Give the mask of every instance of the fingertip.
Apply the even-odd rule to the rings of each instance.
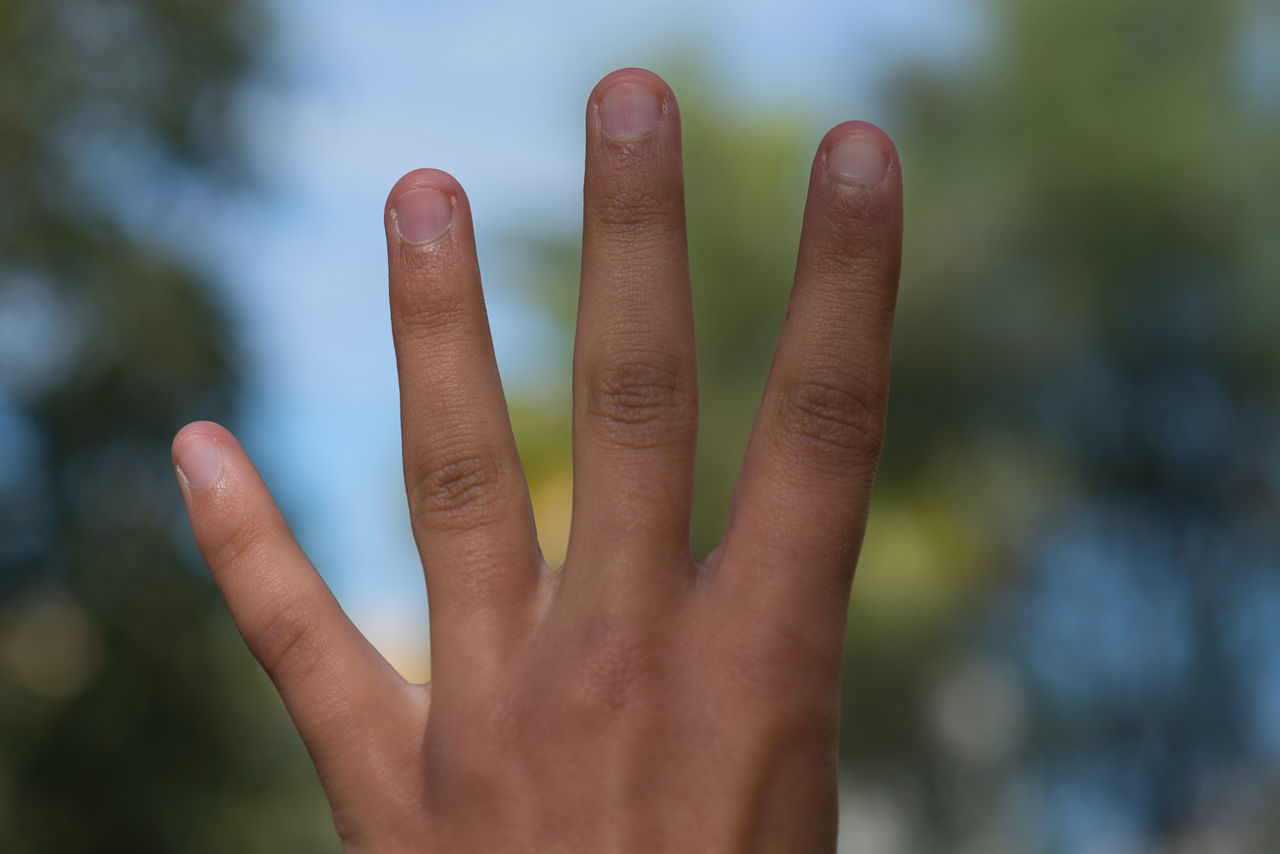
[[[196,436],[206,436],[219,438],[223,437],[234,438],[228,429],[216,422],[203,420],[188,423],[178,431],[172,443],[175,451],[178,445]]]
[[[605,92],[621,82],[644,85],[651,89],[665,101],[675,102],[675,94],[667,82],[658,74],[648,69],[637,67],[624,67],[611,72],[603,77],[595,86],[589,96],[588,106],[599,104]]]
[[[596,85],[588,99],[587,112],[587,128],[597,130],[605,140],[624,148],[663,136],[660,128],[678,129],[678,105],[670,86],[658,75],[645,69],[635,68],[623,68],[608,74]]]
[[[465,198],[465,192],[460,183],[451,173],[435,168],[418,168],[405,173],[394,183],[388,195],[384,210],[389,214],[394,210],[401,197],[407,193],[419,190],[433,190],[455,198]]]
[[[870,122],[859,120],[849,120],[838,124],[829,130],[824,136],[818,147],[820,153],[826,153],[831,146],[848,137],[857,137],[871,140],[889,156],[893,159],[897,160],[897,148],[888,133],[878,126]]]
[[[228,441],[234,443],[234,438],[227,429],[213,422],[199,421],[186,425],[176,434],[171,447],[171,458],[180,481],[191,492],[202,492],[213,487],[221,480],[225,466],[224,447]]]
[[[448,233],[455,220],[457,211],[466,205],[465,193],[456,178],[443,170],[424,168],[411,171],[400,178],[390,191],[384,209],[384,223],[391,246],[399,244],[409,249],[416,249],[437,243]]]
[[[815,158],[815,173],[842,185],[866,191],[875,190],[900,168],[897,148],[888,134],[873,123],[855,120],[840,123],[827,132],[820,143]]]

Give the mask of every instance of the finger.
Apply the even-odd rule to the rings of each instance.
[[[624,590],[628,579],[612,577],[611,567],[626,575],[618,561],[599,560],[606,554],[633,553],[674,566],[689,565],[688,522],[697,421],[696,374],[684,211],[679,118],[673,93],[657,75],[636,68],[613,73],[599,83],[588,101],[582,278],[574,356],[574,501],[569,551],[610,589]]]
[[[513,439],[488,327],[467,197],[453,177],[435,170],[420,170],[404,176],[391,191],[386,210],[392,324],[399,376],[405,478],[413,530],[424,568],[430,602],[434,681],[444,679],[452,666],[469,669],[479,663],[473,656],[493,656],[517,641],[521,609],[529,604],[541,571],[530,501]]]
[[[187,425],[174,439],[173,456],[195,539],[247,645],[277,687],[301,735],[318,766],[357,762],[373,748],[361,734],[381,729],[368,726],[372,721],[417,714],[409,687],[353,625],[294,540],[272,498],[248,458],[231,434],[217,425],[205,422]]]
[[[901,172],[895,149],[885,134],[871,125],[850,122],[834,128],[822,141],[812,170],[795,279],[788,310],[733,501],[721,556],[725,582],[745,596],[771,601],[779,611],[791,606],[807,620],[823,602],[831,619],[843,627],[848,590],[861,541],[882,441],[888,396],[890,344],[901,257]]]

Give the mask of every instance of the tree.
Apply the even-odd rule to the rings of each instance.
[[[1032,724],[1019,778],[1036,793],[1050,851],[1084,845],[1090,836],[1169,840],[1196,833],[1203,794],[1226,773],[1257,773],[1268,742],[1259,667],[1274,667],[1276,635],[1259,615],[1280,608],[1273,491],[1259,462],[1274,453],[1280,373],[1273,330],[1280,265],[1271,238],[1280,222],[1271,189],[1280,178],[1280,127],[1252,98],[1240,50],[1262,11],[1253,3],[1088,2],[1068,4],[991,4],[1002,39],[975,73],[946,79],[904,75],[899,92],[901,134],[918,174],[908,206],[914,254],[906,279],[886,475],[916,493],[948,480],[969,525],[1004,534],[990,561],[1003,580],[998,595],[971,607],[966,636],[1012,668],[1029,704]]]
[[[255,0],[72,2],[10,1],[0,7],[0,198],[0,506],[0,847],[7,851],[272,851],[297,847],[316,850],[329,838],[323,796],[279,705],[243,650],[188,540],[168,459],[168,444],[176,427],[192,417],[228,418],[236,376],[227,321],[204,273],[150,233],[158,219],[132,219],[119,174],[165,183],[170,193],[229,186],[239,173],[230,107],[237,87],[254,65],[266,22]]]

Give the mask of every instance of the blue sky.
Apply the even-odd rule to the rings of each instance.
[[[520,293],[520,259],[505,254],[500,235],[530,221],[576,234],[581,203],[582,119],[586,97],[596,80],[614,68],[638,64],[662,73],[684,57],[697,56],[728,107],[748,110],[780,107],[810,118],[815,145],[825,128],[850,117],[880,121],[882,71],[896,60],[950,62],[981,42],[972,6],[960,0],[901,0],[891,3],[796,2],[788,4],[655,0],[646,4],[554,3],[415,3],[404,0],[278,0],[278,35],[268,69],[247,93],[241,110],[251,161],[264,186],[228,204],[199,248],[227,293],[244,351],[247,383],[236,429],[291,518],[299,539],[362,629],[408,674],[418,675],[426,636],[426,600],[403,499],[395,373],[387,309],[381,212],[386,193],[400,174],[419,166],[441,167],[460,179],[471,199],[500,367],[507,385],[544,381],[551,331]]]

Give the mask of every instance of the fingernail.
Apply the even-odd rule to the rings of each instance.
[[[454,206],[451,196],[430,188],[409,190],[400,196],[393,211],[396,228],[401,240],[408,244],[421,245],[433,242],[446,232],[452,221]]]
[[[197,435],[189,438],[179,444],[175,451],[175,461],[178,472],[191,491],[201,491],[209,488],[215,484],[219,478],[223,463],[222,454],[215,441],[211,437]]]
[[[604,93],[600,106],[601,120],[604,134],[611,139],[621,141],[637,138],[650,132],[658,126],[661,116],[662,102],[658,93],[646,85],[628,81],[622,81],[613,85]]]
[[[841,182],[869,190],[878,186],[887,172],[889,160],[883,149],[868,137],[855,135],[846,137],[838,141],[829,149],[827,159],[828,173]]]

